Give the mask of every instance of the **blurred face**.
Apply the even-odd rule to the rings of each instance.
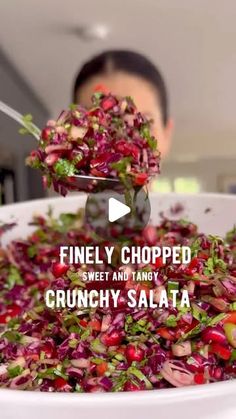
[[[158,146],[163,158],[168,154],[170,146],[172,130],[172,122],[170,119],[165,126],[162,119],[161,110],[155,88],[148,82],[140,77],[126,73],[120,72],[115,72],[108,75],[106,74],[102,75],[102,74],[92,78],[83,85],[77,93],[76,101],[86,107],[91,105],[91,96],[94,91],[95,86],[100,84],[105,86],[110,91],[114,94],[120,96],[128,96],[132,97],[139,111],[147,115],[147,117],[154,120],[152,127],[152,133],[158,140]]]

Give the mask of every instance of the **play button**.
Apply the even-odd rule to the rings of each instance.
[[[90,194],[87,199],[85,209],[85,219],[87,224],[95,233],[103,238],[122,240],[126,238],[132,237],[145,227],[149,220],[151,210],[148,195],[144,189],[129,191],[128,194],[121,193],[113,190],[107,190],[100,192]]]
[[[118,200],[114,198],[109,198],[108,205],[108,216],[109,222],[114,222],[123,217],[131,212],[131,208]]]

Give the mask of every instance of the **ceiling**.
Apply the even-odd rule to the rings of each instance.
[[[236,85],[235,81],[236,69],[236,0],[145,0],[68,0],[64,1],[54,0],[13,0],[0,2],[0,34],[1,46],[10,60],[49,110],[52,115],[56,116],[60,109],[70,103],[71,83],[82,62],[95,53],[110,47],[126,47],[144,52],[158,65],[164,74],[170,90],[171,108],[175,121],[175,136],[171,155],[174,160],[189,161],[208,156],[220,156],[229,157],[236,156]],[[103,40],[83,41],[76,34],[77,27],[93,23],[106,24],[110,30],[109,36]]]

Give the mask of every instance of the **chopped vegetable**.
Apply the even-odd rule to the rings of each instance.
[[[156,281],[150,282],[148,290],[153,289],[158,300],[160,290],[167,290],[169,307],[157,309],[130,308],[126,303],[127,293],[131,285],[129,281],[119,283],[120,293],[117,307],[76,309],[72,308],[50,309],[45,306],[44,294],[47,288],[55,290],[94,289],[96,284],[82,281],[83,266],[58,263],[60,245],[99,245],[101,249],[108,244],[107,240],[94,235],[88,226],[85,227],[82,213],[72,214],[62,214],[56,219],[50,210],[47,217],[35,217],[32,223],[36,228],[26,240],[13,240],[6,249],[0,249],[0,387],[16,389],[55,392],[97,392],[136,391],[195,385],[236,378],[236,243],[230,235],[230,243],[198,233],[196,226],[190,222],[163,219],[159,226],[150,226],[126,240],[125,245],[130,246],[187,245],[194,249],[192,262],[187,265],[174,265],[170,260],[163,264],[161,259],[142,267],[142,271],[160,272]],[[170,292],[174,290],[189,289],[190,308],[174,307]],[[116,264],[103,266],[104,271],[117,272],[124,268],[117,259]],[[141,281],[133,284],[137,292],[145,287]],[[118,255],[123,242],[118,242],[115,247]],[[141,266],[133,265],[130,269],[138,272]],[[89,266],[91,271],[96,271],[97,266]],[[108,281],[105,286],[111,288],[112,284]],[[82,131],[78,129],[77,134],[83,136]],[[107,102],[104,106],[108,107],[112,104]]]
[[[157,148],[157,141],[151,134],[150,130],[151,122],[137,110],[131,98],[119,98],[107,93],[95,93],[92,98],[92,107],[88,109],[75,105],[64,111],[60,115],[56,121],[50,120],[41,133],[38,149],[31,152],[26,161],[31,167],[42,170],[44,187],[54,186],[55,191],[64,195],[70,190],[79,189],[73,176],[78,175],[94,176],[100,178],[118,178],[128,190],[133,187],[141,187],[147,184],[150,177],[159,173],[160,154]],[[94,183],[90,182],[84,186],[80,185],[79,190],[92,191]]]

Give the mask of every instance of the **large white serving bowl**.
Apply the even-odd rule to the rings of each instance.
[[[194,419],[236,419],[236,380],[231,381],[199,386],[132,393],[76,394],[28,392],[11,390],[0,390],[0,419],[66,419],[70,418],[77,419],[105,419],[109,418],[116,419],[183,419],[187,418]],[[184,211],[175,217],[187,218],[198,224],[200,232],[218,235],[223,235],[236,224],[236,196],[210,194],[188,195],[164,194],[151,194],[150,198],[152,207],[151,220],[156,224],[160,219],[160,212],[170,215],[170,208],[181,202],[184,206]],[[4,235],[3,246],[15,237],[25,237],[33,229],[27,225],[34,213],[45,214],[50,206],[54,208],[55,215],[65,212],[72,212],[85,205],[86,195],[74,196],[65,198],[57,198],[38,200],[11,205],[0,208],[0,222],[10,222],[14,220],[18,221],[18,226]]]

